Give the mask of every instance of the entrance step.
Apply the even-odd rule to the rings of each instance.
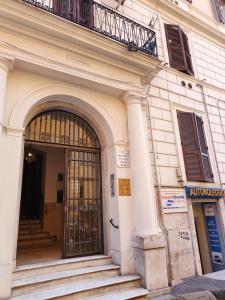
[[[40,224],[40,220],[38,219],[32,219],[30,220],[20,220],[20,225],[35,224]]]
[[[84,300],[122,300],[131,299],[146,300],[146,296],[148,295],[148,290],[147,290],[143,288],[132,288],[134,289],[130,289],[121,291],[117,291],[96,296],[86,297],[82,299]]]
[[[22,234],[20,233],[19,232],[18,239],[20,241],[26,240],[34,238],[36,239],[45,238],[49,237],[49,233],[45,231],[40,231],[42,232],[25,233]]]
[[[17,296],[14,296],[10,299],[19,300],[25,300],[60,299],[66,299],[70,300],[75,299],[88,299],[86,298],[92,299],[92,297],[98,297],[110,294],[115,296],[116,293],[121,293],[121,291],[128,292],[129,289],[130,293],[134,288],[137,292],[138,287],[141,294],[129,297],[120,295],[120,299],[137,299],[143,296],[144,291],[147,295],[147,290],[143,289],[140,288],[140,282],[140,276],[134,275],[130,275],[128,276],[118,276],[96,279],[91,279],[84,281],[76,281],[72,283],[62,285],[52,288],[47,288],[44,290],[38,290],[38,288],[29,293]],[[107,295],[106,300],[110,299]]]
[[[59,260],[17,267],[13,275],[12,290],[12,299],[19,300],[67,299],[70,300],[76,299],[83,300],[105,300],[146,299],[148,291],[141,287],[140,276],[136,275],[119,276],[119,266],[112,264],[112,257],[101,255],[93,256]]]
[[[42,227],[40,220],[21,220],[19,226],[18,241],[17,250],[21,252],[22,251],[28,249],[39,248],[51,246],[55,246],[56,244],[56,236],[50,235],[49,232],[43,230]]]
[[[108,256],[102,255],[92,255],[94,256],[89,256],[76,258],[66,259],[62,259],[46,262],[36,264],[32,264],[20,266],[17,267],[13,274],[13,280],[14,280],[47,274],[51,273],[64,271],[78,269],[88,267],[92,267],[100,265],[102,265],[100,266],[112,264],[112,258]]]
[[[41,224],[39,223],[40,224],[33,223],[35,224],[20,224],[19,227],[19,231],[22,230],[26,230],[29,229],[27,230],[36,229],[41,229]]]
[[[26,229],[20,229],[18,233],[19,236],[25,234],[32,234],[39,233],[43,232],[43,229],[41,228],[30,228]]]
[[[21,250],[33,248],[38,248],[52,246],[56,245],[56,237],[54,236],[46,236],[48,237],[41,238],[37,238],[35,237],[27,239],[19,239],[18,241],[17,250]]]
[[[43,288],[53,287],[68,283],[72,281],[76,282],[78,281],[90,280],[92,277],[96,279],[100,277],[103,278],[112,277],[118,275],[119,267],[115,265],[109,264],[111,265],[96,266],[64,271],[47,274],[36,276],[20,279],[13,281],[12,285],[13,291],[13,295],[18,295],[25,294],[31,291],[38,290],[43,290]]]

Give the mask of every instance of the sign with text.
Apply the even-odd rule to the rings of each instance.
[[[219,199],[223,197],[225,191],[221,188],[216,188],[200,187],[192,186],[194,187],[188,186],[186,186],[185,189],[187,196],[193,199]]]
[[[119,187],[119,196],[131,196],[131,190],[130,183],[130,179],[120,179],[122,178],[118,179]]]
[[[183,190],[177,191],[162,191],[161,194],[161,199],[163,211],[165,213],[183,212],[187,212],[187,207],[185,193]]]
[[[216,265],[224,265],[223,255],[222,252],[220,239],[216,216],[214,204],[204,204],[203,207],[204,207],[204,211],[208,235],[208,239],[210,246],[211,249],[212,263]]]
[[[123,148],[118,148],[117,151],[117,166],[121,168],[128,168],[129,166],[129,154],[128,150],[127,150]]]

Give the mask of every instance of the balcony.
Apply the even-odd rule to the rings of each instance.
[[[22,0],[22,1],[70,21],[88,29],[96,32],[114,40],[127,46],[129,51],[140,51],[156,58],[158,57],[156,39],[156,35],[154,31],[135,22],[111,9],[107,8],[100,4],[91,0],[41,0]]]

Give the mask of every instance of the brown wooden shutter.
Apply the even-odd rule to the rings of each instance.
[[[182,40],[183,38],[183,44],[184,52],[186,63],[186,70],[188,74],[193,75],[194,75],[194,73],[192,63],[190,51],[189,47],[188,38],[186,34],[181,30]]]
[[[176,25],[165,24],[165,30],[167,43],[169,58],[170,62],[170,66],[178,70],[182,71],[186,71],[186,67],[183,52],[183,47],[181,42],[180,27]]]
[[[186,34],[181,30],[180,26],[177,25],[165,24],[165,30],[168,49],[169,58],[170,62],[170,66],[178,70],[186,73],[192,75],[194,75],[191,59],[190,50],[189,51],[188,40]]]
[[[204,173],[202,165],[201,156],[200,152],[197,132],[196,127],[195,117],[193,113],[183,112],[178,111],[178,118],[181,140],[183,153],[186,172],[187,180],[194,181],[204,181]]]
[[[221,9],[221,0],[213,0],[215,4],[216,9],[218,17],[220,22],[225,23],[225,21],[222,14]]]
[[[195,115],[195,119],[198,135],[199,144],[201,153],[202,163],[203,168],[204,172],[205,181],[210,182],[214,182],[211,166],[208,153],[208,149],[206,141],[205,135],[202,118],[198,117],[200,116]]]

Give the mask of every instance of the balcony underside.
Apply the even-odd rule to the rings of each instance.
[[[112,10],[102,5],[91,0],[22,0],[22,1],[68,20],[103,35],[127,46],[130,51],[140,51],[154,57],[158,57],[155,32]]]
[[[128,52],[128,48],[122,44],[84,26],[77,25],[69,20],[55,15],[45,10],[26,3],[22,0],[6,0],[0,7],[0,19],[1,33],[0,54],[15,58],[15,67],[30,72],[68,82],[81,86],[83,86],[115,95],[121,95],[124,91],[131,90],[142,90],[144,84],[161,69],[160,66],[161,61],[154,56],[141,52]]]

